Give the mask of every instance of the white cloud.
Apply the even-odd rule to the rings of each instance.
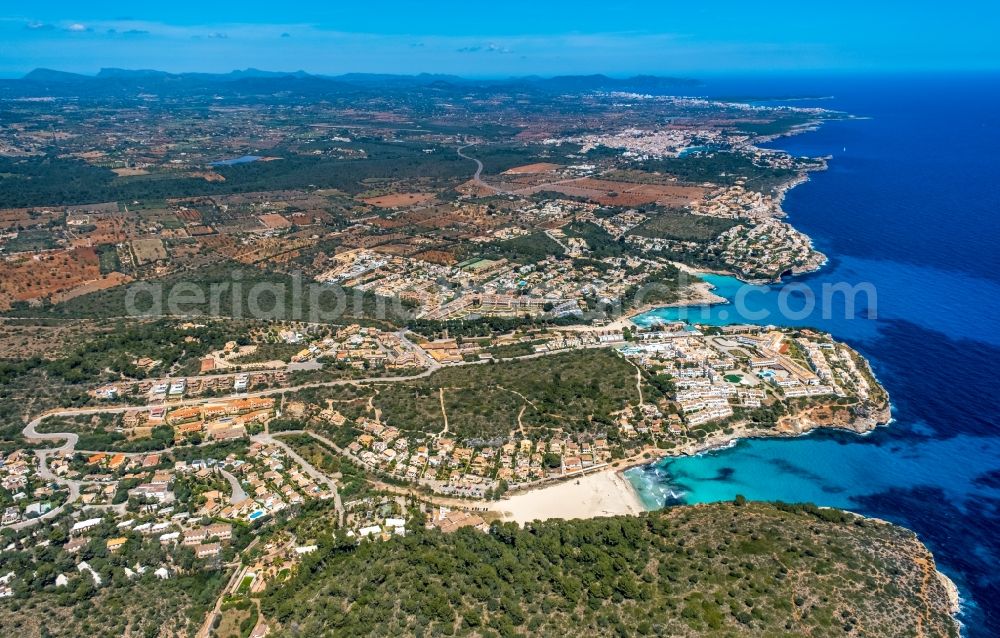
[[[508,54],[513,52],[510,48],[496,43],[488,43],[481,45],[477,44],[464,46],[457,48],[456,51],[462,53],[475,53],[479,52],[492,53]]]
[[[73,23],[66,27],[66,30],[72,32],[84,32],[88,30],[84,24],[78,23]]]

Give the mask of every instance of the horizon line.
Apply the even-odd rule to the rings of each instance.
[[[122,66],[102,66],[91,72],[66,71],[55,67],[37,66],[25,71],[0,71],[0,80],[21,80],[34,71],[50,71],[92,79],[99,79],[98,74],[106,69],[136,73],[141,72],[164,73],[172,75],[224,75],[253,71],[270,74],[289,75],[303,74],[318,78],[335,78],[347,75],[371,76],[384,75],[403,77],[438,76],[447,76],[470,80],[511,80],[531,78],[548,79],[563,77],[584,77],[601,76],[613,79],[629,79],[639,77],[667,78],[681,80],[698,80],[702,78],[735,77],[765,77],[788,76],[808,77],[841,76],[931,76],[954,75],[983,75],[1000,74],[1000,68],[957,67],[949,69],[937,68],[920,69],[906,68],[893,69],[879,68],[754,69],[709,70],[678,72],[667,71],[645,72],[618,71],[614,72],[592,72],[582,71],[570,73],[474,74],[427,70],[411,73],[392,71],[309,71],[302,68],[294,70],[274,70],[251,66],[233,68],[227,71],[193,70],[175,71],[153,68],[130,68]]]

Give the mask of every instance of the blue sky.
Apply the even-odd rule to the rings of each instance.
[[[846,1],[827,3],[773,1],[593,2],[582,1],[428,2],[407,1],[329,2],[318,8],[294,2],[222,1],[147,3],[115,3],[111,8],[77,1],[9,2],[0,7],[0,75],[12,78],[39,66],[92,74],[103,67],[222,72],[245,67],[325,73],[362,72],[435,72],[479,76],[580,73],[632,74],[643,73],[692,75],[736,72],[923,71],[1000,69],[1000,2]]]

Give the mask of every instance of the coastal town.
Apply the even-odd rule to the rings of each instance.
[[[887,398],[865,363],[852,349],[814,331],[740,325],[711,328],[678,323],[647,328],[552,329],[537,333],[515,332],[499,338],[461,342],[455,339],[409,341],[408,336],[348,326],[329,337],[303,334],[301,325],[276,326],[270,330],[293,342],[297,351],[277,369],[308,356],[321,368],[325,362],[376,367],[405,355],[408,376],[326,381],[305,391],[278,377],[256,389],[245,372],[219,377],[216,366],[203,365],[203,376],[216,381],[210,393],[198,377],[153,379],[128,388],[103,386],[93,392],[99,406],[43,414],[24,430],[27,441],[65,441],[60,448],[17,449],[4,456],[0,471],[9,502],[4,503],[3,527],[42,530],[37,523],[68,527],[64,551],[72,554],[99,541],[112,553],[128,542],[158,544],[164,558],[152,568],[161,579],[181,569],[189,548],[201,569],[218,568],[236,525],[264,524],[314,501],[331,502],[348,535],[360,539],[405,534],[411,508],[420,508],[427,525],[450,530],[508,516],[522,518],[503,497],[590,475],[615,472],[658,455],[695,453],[749,427],[773,428],[771,435],[801,432],[802,423],[867,430],[887,420]],[[397,386],[466,366],[503,366],[602,351],[625,365],[639,393],[619,406],[608,425],[575,432],[531,425],[531,398],[516,391],[523,403],[514,421],[499,425],[502,433],[485,440],[449,433],[444,385],[438,390],[443,429],[412,428],[390,405],[378,402],[388,382]],[[117,434],[108,451],[82,450],[80,435],[94,429]],[[254,347],[229,344],[201,361],[237,361]],[[79,565],[77,576],[100,582],[101,575]],[[345,469],[351,467],[348,491],[359,498],[343,501]],[[782,415],[766,427],[761,410]],[[161,449],[132,451],[162,441]],[[342,399],[340,387],[349,387],[352,399]],[[132,408],[122,400],[149,402]],[[65,584],[71,575],[61,573],[56,582]]]
[[[95,407],[57,411],[36,418],[25,428],[25,441],[43,446],[12,450],[0,460],[4,492],[3,529],[14,532],[14,547],[52,543],[65,568],[44,585],[57,591],[86,586],[98,589],[117,579],[170,581],[193,573],[234,570],[206,624],[227,616],[290,572],[317,547],[315,535],[283,532],[269,539],[261,552],[247,552],[268,529],[321,508],[347,543],[390,541],[419,526],[451,533],[461,528],[487,529],[493,521],[638,513],[646,509],[620,472],[663,455],[696,453],[737,436],[794,434],[815,426],[849,427],[861,432],[887,420],[888,400],[864,361],[850,348],[814,331],[743,325],[718,328],[680,323],[516,331],[486,339],[429,338],[350,325],[333,331],[291,323],[272,325],[225,344],[200,359],[199,374],[94,388]],[[533,425],[534,399],[518,390],[508,390],[523,402],[515,417],[489,438],[465,435],[456,409],[449,420],[446,384],[429,393],[440,406],[443,428],[416,427],[381,398],[390,388],[433,378],[452,369],[509,366],[602,353],[624,366],[623,382],[638,391],[609,414],[610,421],[575,432]],[[305,360],[314,372],[329,364],[376,375],[398,365],[401,377],[345,378],[294,387],[286,369]],[[240,362],[257,351],[253,339],[277,339],[286,354],[243,373]],[[0,595],[17,596],[31,584],[16,575],[6,577]],[[259,636],[268,630],[267,619],[252,615]],[[129,555],[128,563],[108,562],[106,558]],[[89,450],[90,440],[112,449]]]
[[[762,145],[847,115],[824,109],[673,97],[600,87],[577,94],[463,85],[389,91],[363,86],[356,93],[299,101],[276,93],[259,96],[149,94],[142,102],[111,95],[106,106],[123,128],[63,100],[10,99],[12,126],[0,126],[0,156],[29,166],[57,147],[74,193],[26,178],[0,208],[0,611],[20,619],[39,596],[56,602],[68,632],[99,635],[85,609],[126,610],[102,621],[109,635],[288,636],[291,614],[279,601],[340,556],[387,556],[405,547],[410,561],[435,564],[426,543],[473,543],[542,529],[540,521],[623,516],[638,520],[676,502],[643,500],[625,472],[663,459],[705,453],[749,437],[794,437],[821,427],[864,433],[889,422],[889,397],[863,356],[818,329],[659,320],[656,309],[726,303],[701,276],[722,272],[746,282],[772,283],[820,268],[827,259],[785,218],[783,196],[827,164],[824,158],[797,157]],[[435,630],[451,629],[447,598],[435,590],[433,602],[406,615],[440,614]],[[479,632],[479,619],[453,620],[468,635],[517,635],[516,631]],[[191,99],[205,116],[177,116]],[[625,581],[615,591],[637,600],[640,591]],[[387,569],[384,575],[406,581],[413,570]]]

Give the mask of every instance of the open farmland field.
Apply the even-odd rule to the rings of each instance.
[[[110,169],[119,177],[127,177],[147,175],[149,174],[149,171],[140,168],[136,168],[125,167],[121,168]]]
[[[674,185],[678,184],[678,180],[675,176],[658,172],[649,172],[631,169],[616,169],[601,174],[602,179],[610,181],[624,182],[640,184],[649,184]]]
[[[32,209],[22,208],[17,209],[8,209],[0,210],[0,230],[13,230],[44,226],[54,222],[62,218],[62,213],[50,211],[37,211]]]
[[[89,281],[99,280],[101,276],[99,258],[94,248],[75,248],[67,251],[55,251],[39,254],[29,258],[0,262],[0,308],[7,309],[13,301],[26,301],[44,298],[59,292],[69,290]]]
[[[167,252],[162,241],[158,238],[147,238],[132,241],[131,247],[136,259],[139,264],[145,264],[167,259]]]
[[[129,219],[116,213],[110,215],[92,218],[89,225],[78,233],[83,241],[88,245],[114,244],[127,241],[131,237],[140,234],[136,218]]]
[[[2,244],[4,252],[11,254],[16,253],[26,253],[51,250],[58,248],[59,246],[50,232],[45,229],[39,228],[34,228],[24,231],[19,231],[15,237],[11,237],[5,240]]]
[[[660,184],[640,184],[588,178],[555,186],[556,191],[566,188],[581,191],[566,193],[572,195],[585,196],[602,205],[610,205],[631,206],[656,202],[668,206],[683,206],[700,199],[707,193],[706,189],[696,186],[680,186]]]
[[[362,201],[367,204],[382,208],[395,208],[423,203],[431,200],[435,197],[435,193],[421,193],[399,193],[363,199]]]
[[[432,263],[444,265],[453,265],[457,260],[454,254],[450,252],[441,250],[428,250],[414,255],[414,258]]]
[[[389,243],[378,246],[373,249],[376,252],[389,255],[400,256],[410,256],[421,249],[419,247],[415,247],[408,243],[403,242],[401,243]]]
[[[485,197],[493,194],[496,190],[483,183],[472,180],[468,180],[468,181],[456,187],[455,190],[461,194],[476,197]]]
[[[273,213],[259,216],[258,219],[263,225],[270,229],[280,229],[289,228],[292,224],[287,218],[280,214]]]
[[[704,197],[708,190],[700,186],[683,186],[667,184],[638,183],[588,178],[581,178],[533,185],[526,188],[519,188],[520,184],[499,185],[497,187],[511,189],[520,194],[530,194],[540,192],[555,192],[572,197],[581,198],[606,206],[636,206],[655,203],[666,206],[680,207],[685,206]]]
[[[57,304],[78,297],[102,290],[115,287],[133,281],[132,277],[119,272],[112,272],[97,280],[85,282],[71,289],[55,293],[49,298],[52,303]]]
[[[514,167],[505,171],[502,174],[510,175],[531,174],[550,172],[562,167],[561,165],[552,163],[542,162]]]

